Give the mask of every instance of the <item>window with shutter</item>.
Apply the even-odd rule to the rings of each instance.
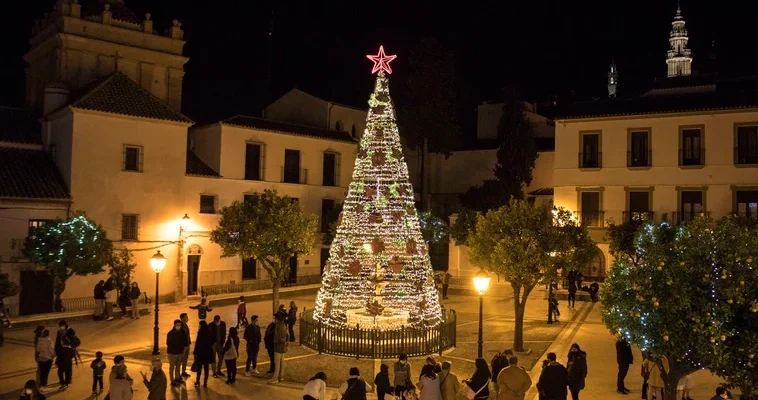
[[[200,213],[211,214],[216,214],[216,196],[210,195],[200,195]]]
[[[121,239],[124,240],[134,241],[138,240],[138,215],[134,215],[122,214],[122,226]]]
[[[125,145],[123,152],[123,171],[138,172],[142,172],[143,160],[143,151],[142,146]]]

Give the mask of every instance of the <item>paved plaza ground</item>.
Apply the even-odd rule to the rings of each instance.
[[[600,321],[600,304],[577,303],[577,310],[566,309],[565,302],[561,303],[562,321],[552,325],[545,324],[546,307],[543,290],[538,289],[530,296],[525,317],[525,345],[530,352],[519,356],[524,366],[531,370],[535,383],[539,374],[539,364],[547,350],[556,352],[563,364],[571,342],[579,343],[588,354],[589,371],[586,390],[582,392],[582,399],[639,399],[641,380],[638,372],[641,361],[638,350],[626,385],[633,390],[629,396],[615,394],[616,366],[614,340]],[[286,382],[274,386],[266,384],[266,376],[246,377],[240,373],[235,386],[226,385],[223,380],[211,378],[207,389],[196,390],[193,386],[194,377],[189,379],[186,387],[171,389],[168,398],[181,400],[263,398],[270,400],[296,400],[301,398],[302,383],[319,370],[329,375],[329,386],[336,387],[347,377],[349,367],[358,366],[364,377],[372,381],[380,362],[322,355],[300,346],[292,346],[286,357]],[[72,325],[82,340],[80,353],[85,364],[74,368],[74,383],[64,392],[51,391],[46,394],[49,399],[96,399],[90,394],[91,372],[89,365],[96,351],[103,351],[109,368],[116,353],[125,355],[131,376],[137,378],[140,371],[147,372],[152,339],[153,314],[137,320],[126,319],[110,321],[78,321]],[[17,399],[25,381],[34,377],[36,368],[33,358],[31,327],[7,330],[5,346],[0,349],[0,399]],[[478,297],[468,295],[451,295],[449,300],[442,301],[446,308],[455,309],[458,315],[457,346],[440,358],[453,362],[453,371],[462,378],[471,376],[477,351]],[[509,286],[496,285],[484,300],[484,357],[489,361],[495,352],[511,347],[514,309]],[[160,306],[161,343],[165,342],[165,334],[181,312],[189,312],[193,340],[197,327],[197,313],[187,309],[187,302]],[[695,376],[694,399],[710,398],[718,381],[707,371],[700,371]],[[271,301],[248,303],[248,315],[259,314],[263,328],[270,320]],[[209,316],[218,314],[231,325],[236,321],[235,305],[215,307]],[[294,300],[301,309],[313,307],[315,293],[282,298],[285,303]],[[141,382],[135,382],[135,399],[146,399],[147,392]],[[264,371],[268,366],[267,354],[263,350],[259,358],[259,370]],[[419,372],[423,358],[411,360],[414,376]],[[52,370],[49,381],[57,382],[56,370]],[[536,399],[536,391],[532,391],[526,399]],[[244,367],[244,356],[238,360],[242,371]],[[53,330],[55,322],[49,322],[47,327]],[[383,360],[388,364],[395,360]],[[169,368],[165,362],[164,371]]]

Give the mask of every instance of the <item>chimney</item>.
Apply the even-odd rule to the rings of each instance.
[[[68,104],[70,92],[66,84],[62,83],[53,83],[46,87],[44,91],[43,106],[43,115],[46,115],[53,111],[59,109]]]

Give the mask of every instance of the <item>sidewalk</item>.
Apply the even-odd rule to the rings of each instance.
[[[565,365],[569,347],[574,343],[578,343],[587,354],[588,372],[586,380],[586,387],[580,394],[582,400],[592,400],[639,399],[641,394],[642,380],[640,373],[642,359],[639,349],[633,347],[634,357],[634,363],[631,367],[625,381],[626,387],[632,390],[630,394],[624,395],[616,393],[617,366],[616,360],[615,339],[608,331],[601,319],[601,308],[600,303],[587,303],[587,310],[580,310],[581,316],[574,322],[567,325],[547,352],[556,352],[560,363]],[[692,399],[710,399],[715,393],[715,389],[721,381],[707,370],[702,370],[693,374],[694,387],[691,394]],[[530,373],[535,386],[541,370],[541,363],[537,363]],[[534,385],[525,399],[534,400],[538,398],[536,389]]]

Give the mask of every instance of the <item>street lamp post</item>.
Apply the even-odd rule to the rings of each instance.
[[[483,348],[483,296],[487,290],[490,282],[490,276],[481,268],[473,278],[474,285],[480,296],[479,313],[478,347],[478,358],[482,358]]]
[[[156,274],[156,289],[154,301],[155,305],[154,314],[154,342],[152,355],[160,355],[159,344],[159,274],[164,268],[167,260],[158,249],[157,253],[152,256],[150,260],[151,267]]]

